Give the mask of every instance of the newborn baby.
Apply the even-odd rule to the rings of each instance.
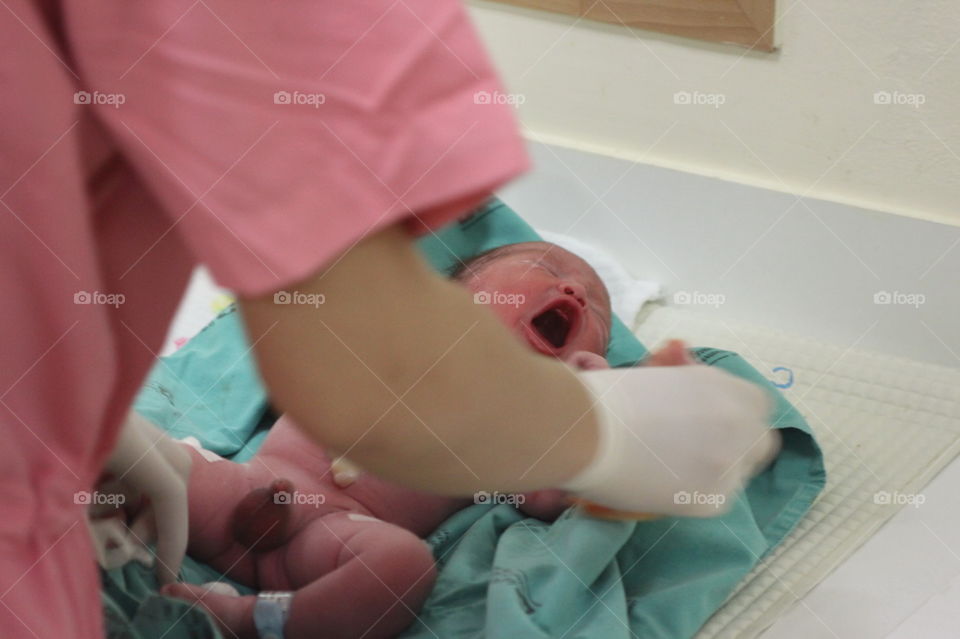
[[[245,638],[282,630],[286,639],[313,637],[392,637],[411,623],[429,593],[435,578],[434,558],[421,538],[474,500],[431,495],[394,485],[367,474],[351,475],[321,447],[310,440],[286,417],[279,418],[256,456],[246,464],[232,463],[208,451],[190,448],[193,464],[189,482],[190,516],[189,554],[240,582],[262,591],[282,591],[272,595],[239,596],[223,584],[204,587],[180,583],[166,586],[162,592],[200,603],[232,634]],[[610,297],[595,271],[580,258],[550,243],[530,242],[502,247],[478,256],[451,275],[476,294],[475,299],[492,301],[492,310],[523,342],[544,355],[560,358],[578,368],[606,367],[605,353],[611,330]],[[528,515],[551,520],[571,504],[562,491],[548,490],[526,494],[519,508]],[[654,361],[658,364],[687,364],[682,346],[672,345]]]

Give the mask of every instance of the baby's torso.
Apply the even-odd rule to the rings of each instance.
[[[284,416],[277,421],[257,457],[251,463],[259,460],[262,467],[254,472],[267,473],[264,479],[269,482],[277,475],[285,476],[293,482],[295,487],[304,492],[314,491],[318,497],[312,501],[309,494],[293,496],[298,505],[306,505],[302,516],[312,518],[317,516],[319,495],[324,495],[328,504],[339,508],[363,513],[403,527],[421,536],[426,535],[450,515],[470,503],[469,499],[445,497],[413,490],[382,480],[371,474],[362,472],[350,485],[340,485],[335,481],[334,460],[325,450],[302,433],[294,423]]]
[[[444,497],[412,490],[387,482],[364,472],[349,486],[340,486],[334,481],[333,461],[323,448],[302,434],[292,421],[282,416],[274,426],[257,455],[248,462],[240,464],[216,457],[206,451],[195,451],[189,489],[190,507],[190,552],[199,559],[214,563],[231,563],[232,557],[246,555],[246,550],[232,537],[238,505],[254,491],[265,493],[277,479],[289,482],[282,492],[267,498],[277,506],[284,509],[286,536],[291,536],[317,518],[335,512],[354,512],[370,516],[403,527],[422,537],[428,534],[449,516],[473,502],[469,499]],[[242,515],[254,519],[259,516],[255,510]]]

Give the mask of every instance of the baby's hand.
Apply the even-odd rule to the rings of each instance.
[[[656,351],[651,353],[644,361],[643,364],[649,366],[676,366],[689,365],[698,363],[696,359],[689,353],[687,344],[683,340],[673,339]]]

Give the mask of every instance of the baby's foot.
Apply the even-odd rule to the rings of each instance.
[[[225,636],[236,636],[240,639],[258,639],[258,635],[253,619],[253,612],[256,596],[241,596],[237,594],[228,594],[224,586],[237,593],[232,587],[221,582],[215,582],[201,586],[183,583],[170,584],[160,589],[161,594],[190,602],[206,609],[217,624],[226,631]]]

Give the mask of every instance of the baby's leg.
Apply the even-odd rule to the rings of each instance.
[[[237,541],[233,524],[236,508],[250,496],[251,491],[258,487],[268,487],[273,477],[269,473],[249,464],[239,464],[225,459],[207,450],[198,449],[197,444],[182,444],[183,449],[190,453],[192,465],[188,486],[189,518],[189,539],[188,552],[190,556],[212,566],[245,584],[252,585],[256,577],[255,559],[256,555]]]
[[[183,443],[183,449],[189,452],[193,463],[188,485],[189,513],[190,519],[189,552],[193,557],[208,562],[226,552],[235,542],[230,531],[230,523],[234,507],[247,492],[246,468],[206,450],[199,450],[193,445]]]
[[[225,631],[224,636],[242,639],[259,639],[255,625],[253,612],[256,596],[241,596],[225,593],[232,588],[223,582],[210,583],[202,586],[180,582],[163,586],[160,590],[161,594],[185,600],[206,610],[217,624]]]
[[[433,554],[422,540],[403,528],[359,514],[340,512],[316,519],[291,539],[287,546],[274,552],[260,563],[260,590],[295,590],[284,632],[286,639],[322,637],[375,639],[394,636],[411,623],[428,595],[435,578]],[[253,608],[256,597],[235,597],[209,592],[201,587],[179,584],[163,592],[199,603],[232,632],[243,638],[256,636],[253,624]]]
[[[432,588],[436,575],[433,555],[424,541],[409,531],[395,525],[356,513],[335,513],[315,520],[308,529],[291,541],[285,559],[287,574],[292,586],[300,588],[293,598],[286,636],[291,639],[314,636],[375,639],[379,637],[392,637],[412,623]]]

